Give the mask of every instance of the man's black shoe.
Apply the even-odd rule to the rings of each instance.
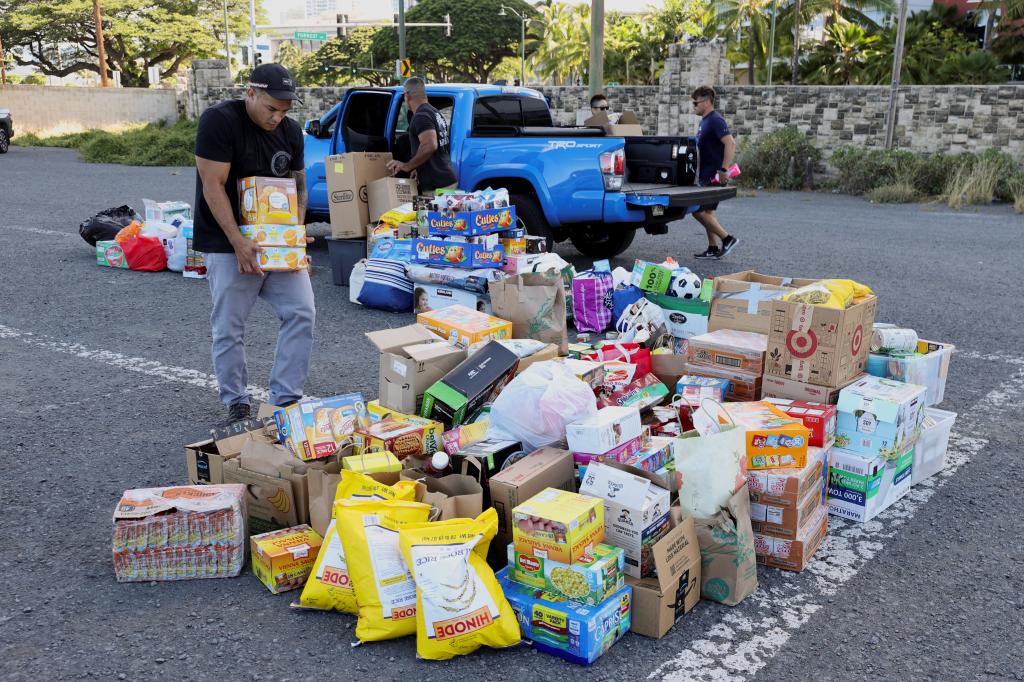
[[[732,235],[728,235],[724,240],[720,252],[719,259],[729,254],[738,243],[738,239]]]
[[[721,254],[719,247],[713,247],[709,246],[703,253],[694,254],[694,257],[698,259],[715,259],[720,258]]]
[[[243,403],[237,403],[229,406],[229,409],[227,423],[230,424],[248,419],[251,414],[251,408],[249,404]]]

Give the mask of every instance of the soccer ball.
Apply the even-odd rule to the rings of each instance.
[[[667,295],[677,297],[684,299],[695,299],[699,296],[702,284],[701,277],[690,271],[682,271],[673,274],[667,291]]]

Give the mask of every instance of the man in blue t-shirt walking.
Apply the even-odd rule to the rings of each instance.
[[[697,135],[700,166],[698,179],[701,186],[710,186],[716,176],[722,186],[728,182],[727,168],[733,163],[736,147],[735,141],[723,116],[715,111],[716,97],[715,90],[708,86],[700,86],[692,94],[694,112],[701,117]],[[693,215],[707,231],[708,247],[704,252],[694,255],[699,259],[720,259],[729,253],[738,243],[738,239],[727,232],[717,220],[715,213],[718,206],[718,202],[701,206]],[[722,242],[720,246],[716,241],[716,237]]]

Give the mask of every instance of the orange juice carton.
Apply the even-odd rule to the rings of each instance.
[[[258,177],[252,176],[239,179],[238,183],[241,223],[256,224],[264,223],[286,225],[295,225],[299,224],[298,211],[298,195],[294,178]]]
[[[240,231],[243,236],[255,242],[260,246],[267,247],[305,247],[306,230],[304,225],[253,224],[244,224],[239,226]]]
[[[746,431],[747,470],[773,468],[803,468],[807,462],[807,454],[810,438],[810,431],[801,421],[790,416],[769,403],[755,402],[725,403],[725,410],[735,423]]]
[[[307,268],[309,264],[305,248],[279,247],[263,247],[258,256],[261,269],[265,271],[293,271]]]
[[[268,588],[274,594],[302,587],[305,583],[313,567],[322,543],[322,538],[310,526],[303,524],[250,537],[252,564],[253,572]]]

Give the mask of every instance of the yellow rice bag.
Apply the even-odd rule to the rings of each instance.
[[[399,548],[399,530],[407,525],[427,522],[431,512],[430,504],[396,500],[374,500],[358,501],[341,499],[335,502],[334,514],[358,605],[358,620],[355,633],[359,641],[379,641],[413,634],[416,629],[416,593],[415,584]]]
[[[801,287],[790,293],[783,296],[783,300],[841,309],[849,307],[856,299],[873,293],[870,288],[852,280],[844,279],[826,279]]]
[[[453,519],[441,522],[406,525],[399,532],[401,551],[416,581],[416,612],[417,656],[422,659],[443,660],[470,653],[481,646],[506,647],[519,643],[521,636],[516,616],[486,560],[489,546],[497,530],[497,512],[489,508],[475,519]]]
[[[335,518],[332,517],[310,575],[294,607],[324,610],[334,610],[357,614],[357,604]],[[341,480],[336,491],[335,499],[374,500],[415,500],[416,483],[412,481],[400,481],[393,486],[383,484],[359,472],[342,469]]]

